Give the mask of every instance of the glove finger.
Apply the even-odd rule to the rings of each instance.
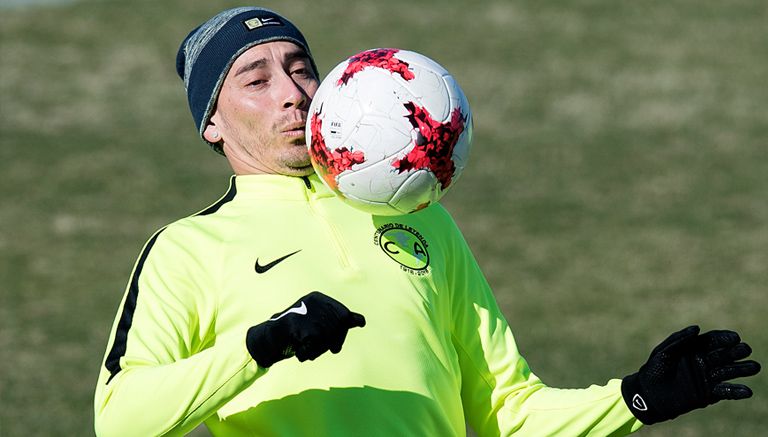
[[[752,376],[756,374],[760,371],[760,365],[756,361],[750,360],[748,361],[743,361],[717,368],[711,370],[709,374],[710,380],[720,382],[736,378]]]
[[[712,350],[736,345],[740,343],[741,341],[739,334],[733,331],[727,330],[713,330],[700,335],[697,340],[697,349],[702,350]]]
[[[303,345],[300,345],[295,351],[295,357],[299,360],[297,361],[303,362],[307,360],[309,355],[308,351],[307,346]]]
[[[705,360],[708,366],[713,367],[719,367],[729,363],[744,359],[750,355],[752,351],[750,347],[745,343],[740,343],[735,346],[726,348],[722,348],[711,351],[706,355]]]
[[[329,349],[334,355],[340,352],[343,344],[345,340],[348,330],[344,329],[336,335],[337,336],[331,340]]]
[[[318,291],[313,291],[306,295],[305,297],[308,301],[321,306],[337,308],[346,308],[342,303],[330,296],[325,294]]]
[[[672,353],[679,351],[683,345],[695,339],[701,329],[696,325],[692,325],[674,333],[669,336],[652,351],[651,355],[655,355],[663,352]]]
[[[327,346],[323,344],[310,341],[306,341],[296,349],[296,358],[301,362],[309,360],[314,360],[328,350]]]
[[[363,327],[366,325],[366,321],[365,317],[361,314],[350,311],[347,317],[347,326],[350,328],[359,327]]]
[[[345,321],[351,318],[350,314],[354,314],[345,305],[329,296],[328,296],[316,291],[309,294],[322,306],[325,318],[329,321],[332,319],[336,321]],[[350,326],[353,327],[358,325]]]
[[[301,300],[305,301],[309,311],[322,318],[327,318],[328,316],[337,317],[339,316],[339,312],[347,309],[340,302],[329,296],[318,291],[313,291],[304,296]]]
[[[724,400],[734,400],[743,399],[751,397],[753,393],[751,389],[745,385],[741,384],[722,383],[715,386],[712,391],[715,401]]]

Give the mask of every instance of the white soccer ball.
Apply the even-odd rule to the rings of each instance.
[[[466,97],[450,73],[434,61],[418,53],[395,49],[373,49],[356,54],[336,66],[322,82],[309,109],[306,131],[306,140],[313,166],[324,182],[348,204],[370,213],[380,215],[400,215],[420,210],[439,200],[456,181],[466,166],[472,135],[472,117]]]

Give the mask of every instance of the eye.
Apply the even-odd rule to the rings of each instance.
[[[298,77],[307,78],[312,77],[312,73],[308,68],[304,67],[300,68],[297,68],[291,71],[291,75],[300,76]]]
[[[259,86],[264,84],[268,81],[264,79],[258,79],[248,83],[248,86]]]

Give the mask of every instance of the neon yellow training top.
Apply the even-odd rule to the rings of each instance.
[[[464,239],[447,212],[439,204],[405,217],[369,216],[342,203],[314,177],[302,178],[275,175],[233,176],[228,194],[203,212],[178,221],[157,232],[145,246],[138,259],[113,326],[95,394],[95,427],[98,435],[182,435],[204,421],[215,436],[464,436],[466,420],[480,436],[511,435],[624,435],[641,427],[622,400],[619,380],[577,391],[548,388],[533,374],[517,350],[513,335]],[[282,361],[267,369],[259,368],[245,349],[246,329],[264,321],[313,290],[321,291],[367,317],[367,326],[350,330],[340,354],[325,353],[315,361],[300,363],[294,358]]]

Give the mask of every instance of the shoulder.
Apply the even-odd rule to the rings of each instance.
[[[452,216],[442,204],[436,203],[423,211],[424,214],[437,222],[445,226],[450,227],[457,228],[456,224]]]
[[[225,216],[224,211],[229,203],[234,199],[236,192],[234,184],[230,183],[229,189],[215,202],[195,213],[177,220],[159,229],[148,239],[142,252],[146,253],[152,250],[158,253],[158,246],[165,252],[172,252],[176,251],[187,252],[201,250],[209,250],[227,238],[225,234],[226,226],[219,218]]]
[[[441,205],[437,203],[417,212],[400,216],[375,216],[374,223],[377,227],[377,235],[395,229],[402,229],[412,234],[426,245],[442,252],[449,253],[461,249],[464,245],[464,239],[460,230],[449,212]]]
[[[429,229],[429,232],[440,238],[446,238],[451,239],[461,235],[461,231],[451,215],[441,204],[437,203],[421,211],[411,214],[409,218],[416,225],[422,228]]]

